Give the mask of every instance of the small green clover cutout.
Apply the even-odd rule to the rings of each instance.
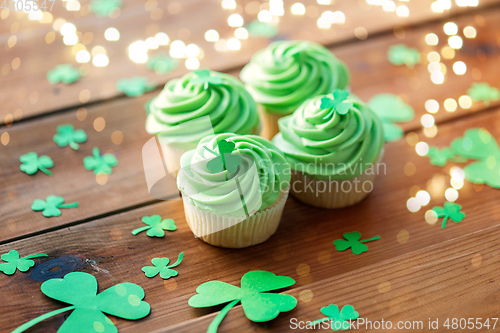
[[[63,64],[57,66],[51,70],[47,73],[47,79],[50,84],[56,84],[61,82],[65,84],[70,84],[78,81],[81,76],[80,71],[72,66],[71,64]]]
[[[421,56],[419,52],[416,48],[409,48],[403,44],[398,44],[390,47],[388,53],[388,59],[393,65],[398,66],[406,65],[407,67],[412,68],[421,61]]]
[[[437,215],[437,217],[444,217],[442,224],[442,229],[444,229],[446,225],[448,218],[457,223],[462,221],[466,214],[460,211],[462,207],[461,205],[451,202],[445,202],[444,207],[437,206],[432,209]]]
[[[441,167],[446,165],[448,161],[454,159],[456,154],[453,150],[447,147],[443,147],[442,149],[433,146],[431,147],[430,147],[426,156],[430,158],[430,164],[437,166],[441,166]]]
[[[143,318],[150,313],[150,305],[143,300],[145,296],[144,290],[138,285],[131,283],[119,283],[97,294],[98,286],[96,278],[90,274],[82,272],[72,272],[61,278],[56,278],[48,280],[42,283],[41,290],[45,295],[53,299],[71,305],[53,311],[36,318],[15,329],[12,333],[20,333],[42,321],[58,314],[69,311],[73,311],[63,322],[57,332],[62,333],[76,333],[101,332],[118,333],[117,328],[105,314],[111,315],[125,319],[134,320]]]
[[[2,255],[1,259],[7,263],[0,264],[0,271],[7,275],[11,275],[15,273],[16,269],[22,272],[26,272],[35,265],[34,261],[29,259],[41,257],[47,257],[47,254],[37,254],[24,257],[20,258],[18,251],[14,250],[9,251],[9,252]]]
[[[331,304],[326,307],[321,307],[321,313],[328,317],[311,322],[311,326],[327,321],[331,321],[331,329],[335,331],[342,330],[348,330],[350,327],[350,322],[357,319],[359,316],[359,312],[355,311],[352,305],[345,305],[340,311],[338,306],[334,304]]]
[[[24,172],[29,175],[33,175],[39,170],[52,177],[52,173],[47,168],[53,168],[54,164],[51,158],[45,155],[39,157],[36,152],[30,152],[20,156],[20,162],[22,163],[20,166],[20,170]]]
[[[337,251],[343,251],[351,247],[352,253],[358,255],[368,251],[368,247],[363,243],[380,239],[380,236],[376,236],[366,240],[360,241],[361,233],[357,232],[350,233],[344,233],[343,236],[346,240],[335,240],[334,243]]]
[[[235,149],[235,145],[233,142],[226,140],[220,140],[217,144],[219,153],[212,150],[205,146],[203,147],[211,153],[216,156],[215,158],[210,160],[207,164],[207,168],[210,172],[214,173],[218,173],[226,170],[230,173],[233,173],[237,171],[238,167],[242,162],[242,157],[238,155],[233,155],[232,153]]]
[[[99,148],[95,147],[93,149],[93,156],[88,156],[83,159],[84,168],[89,171],[93,170],[94,174],[106,174],[108,175],[112,173],[112,167],[118,165],[118,161],[114,155],[110,153],[103,154],[101,157],[100,153]]]
[[[220,85],[223,83],[223,79],[221,77],[217,76],[211,76],[211,72],[207,69],[204,69],[200,70],[194,71],[195,77],[190,80],[191,83],[195,85],[203,84],[205,90],[208,89],[209,85]]]
[[[187,303],[191,306],[197,308],[210,307],[228,303],[213,320],[209,326],[207,333],[215,333],[223,319],[230,309],[240,302],[247,318],[252,321],[257,322],[263,322],[271,320],[277,317],[282,312],[293,310],[297,304],[296,298],[290,295],[274,293],[268,293],[271,291],[284,288],[296,284],[292,278],[285,276],[277,276],[271,272],[263,271],[250,271],[241,277],[241,288],[219,281],[211,281],[201,284],[196,290],[197,294],[191,297]]]
[[[43,216],[48,217],[56,217],[61,215],[60,209],[78,207],[78,202],[64,204],[63,205],[64,201],[63,197],[51,195],[46,197],[46,201],[39,199],[35,199],[31,207],[33,211],[43,211]]]
[[[150,237],[164,237],[165,233],[164,230],[173,231],[177,230],[174,220],[170,218],[164,219],[159,215],[154,215],[150,216],[143,216],[142,221],[148,225],[133,230],[131,234],[136,235],[141,232],[147,230],[146,234]]]
[[[333,93],[333,100],[328,97],[322,97],[321,102],[320,109],[331,109],[331,112],[324,118],[330,118],[335,110],[338,114],[344,115],[348,113],[353,106],[353,102],[346,102],[347,97],[349,96],[349,92],[346,90],[336,89]]]
[[[163,52],[149,58],[147,65],[148,69],[154,70],[156,74],[162,75],[167,73],[171,71],[177,67],[178,65],[178,61],[168,56]]]
[[[490,86],[488,83],[482,82],[480,83],[476,82],[467,90],[467,95],[471,97],[475,101],[479,102],[483,101],[486,106],[489,106],[491,101],[498,101],[500,98],[500,92],[498,88]]]
[[[90,4],[90,11],[96,14],[96,16],[100,17],[104,17],[109,16],[110,13],[118,9],[122,6],[122,0],[92,0]]]
[[[248,24],[246,28],[247,29],[250,36],[256,38],[272,38],[278,35],[279,32],[277,27],[274,26],[265,22],[262,22],[258,20],[255,20]]]
[[[122,79],[117,82],[116,89],[120,92],[124,93],[127,97],[137,97],[142,95],[147,92],[154,90],[156,88],[156,84],[150,83],[146,77],[139,76],[135,76],[129,79]]]
[[[412,107],[404,102],[399,96],[387,93],[383,93],[374,96],[368,103],[368,105],[372,111],[378,115],[382,122],[384,130],[385,141],[390,142],[396,141],[402,138],[404,134],[403,129],[394,122],[410,122],[414,117],[414,111]]]
[[[155,258],[151,260],[151,261],[154,266],[144,266],[141,270],[145,273],[146,277],[150,278],[154,277],[159,274],[162,279],[169,279],[170,277],[174,277],[178,275],[178,272],[172,269],[177,266],[182,262],[184,253],[182,251],[179,256],[176,262],[172,265],[168,265],[170,261],[168,258]]]
[[[87,136],[86,132],[82,129],[75,130],[73,125],[69,124],[59,125],[56,130],[58,132],[53,137],[53,141],[60,147],[65,147],[69,145],[73,150],[79,150],[79,143],[83,143],[87,140]]]

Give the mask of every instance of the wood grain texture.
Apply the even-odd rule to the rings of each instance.
[[[432,314],[442,316],[465,316],[465,308],[480,301],[480,297],[489,291],[498,292],[495,278],[491,280],[496,268],[491,264],[498,253],[497,238],[500,207],[494,203],[500,201],[500,191],[486,186],[479,189],[466,181],[458,200],[467,216],[461,223],[449,223],[444,231],[439,224],[429,225],[424,218],[425,211],[445,201],[443,194],[449,183],[449,167],[441,168],[430,166],[425,157],[420,157],[403,141],[386,144],[387,174],[378,176],[374,191],[366,200],[353,207],[332,211],[313,208],[289,198],[279,230],[268,242],[246,249],[234,250],[212,247],[194,238],[185,221],[182,205],[179,200],[160,203],[117,215],[25,239],[0,246],[0,254],[16,248],[22,255],[44,252],[50,257],[38,259],[34,270],[26,274],[18,272],[14,277],[0,276],[0,285],[6,298],[1,307],[9,316],[0,317],[0,327],[11,329],[59,306],[39,293],[40,280],[73,270],[90,272],[96,276],[102,290],[116,283],[127,281],[139,284],[146,290],[146,299],[152,306],[152,315],[136,323],[117,319],[119,331],[155,331],[172,326],[172,331],[203,331],[215,314],[210,309],[198,310],[189,308],[187,301],[199,284],[216,278],[235,285],[246,271],[261,269],[293,277],[298,283],[288,292],[298,297],[303,289],[310,289],[315,295],[311,304],[300,302],[297,309],[268,324],[256,325],[242,319],[239,308],[232,310],[220,331],[233,332],[235,325],[246,331],[287,330],[289,318],[296,316],[320,317],[319,308],[330,303],[353,304],[362,315],[371,318],[419,318]],[[500,135],[500,110],[494,110],[441,126],[439,136],[429,143],[439,145],[446,145],[467,128],[476,126],[486,128],[498,139]],[[164,256],[172,258],[185,251],[185,260],[178,268],[179,276],[164,283],[160,278],[146,279],[140,269],[154,257]],[[142,225],[140,217],[155,214],[175,218],[179,230],[167,234],[164,239],[152,239],[143,234],[132,236],[129,232]],[[370,243],[368,252],[358,256],[348,252],[337,252],[332,243],[344,233],[358,230],[365,237],[381,236],[380,240]],[[432,201],[416,214],[405,209],[410,189],[414,184],[432,194]],[[481,273],[472,271],[470,281],[464,278],[464,260],[469,264],[475,248],[481,252],[484,263]],[[33,332],[55,330],[62,322],[62,316],[39,325]],[[392,294],[375,296],[376,287],[385,280],[391,282]],[[409,178],[403,171],[406,162],[417,164],[417,172]],[[493,315],[498,305],[491,305],[491,309],[474,308],[475,314]],[[446,304],[458,304],[447,313],[440,305],[440,300]],[[43,278],[37,273],[52,265],[58,266],[61,271],[46,269]],[[445,180],[440,186],[428,182],[441,177]],[[425,297],[432,290],[435,294]],[[96,198],[96,204],[103,200]]]
[[[92,33],[94,39],[88,46],[88,50],[97,45],[105,46],[111,63],[105,68],[97,68],[89,64],[82,66],[88,69],[88,75],[72,85],[50,85],[45,78],[47,71],[62,63],[75,63],[74,56],[71,52],[72,47],[63,44],[62,36],[58,33],[55,41],[48,46],[45,42],[45,35],[53,30],[48,24],[14,33],[18,41],[15,46],[0,54],[0,64],[9,63],[18,56],[22,62],[19,69],[11,70],[7,76],[0,77],[0,83],[4,88],[0,97],[3,107],[0,111],[0,123],[4,122],[7,115],[12,114],[18,109],[22,110],[23,117],[30,117],[47,112],[81,105],[80,92],[87,89],[90,97],[82,99],[84,104],[114,97],[120,94],[116,90],[116,83],[120,78],[143,75],[160,85],[172,78],[180,76],[187,71],[183,65],[167,75],[157,76],[143,64],[135,64],[128,58],[127,49],[132,42],[139,39],[145,39],[158,31],[167,32],[172,40],[178,38],[184,40],[186,44],[195,43],[203,49],[204,55],[200,65],[221,71],[241,66],[247,63],[253,53],[267,45],[269,41],[263,38],[244,40],[240,51],[220,52],[215,51],[213,44],[204,40],[204,32],[209,29],[216,29],[222,38],[228,39],[234,36],[234,29],[227,26],[227,17],[233,12],[221,10],[219,1],[183,1],[179,12],[174,15],[169,13],[169,7],[173,2],[160,2],[157,8],[165,13],[159,21],[151,21],[151,12],[145,10],[144,4],[135,1],[124,6],[118,18],[111,20],[101,18],[96,20],[93,14],[72,19],[73,13],[64,12],[60,15],[73,23],[81,33]],[[435,13],[430,10],[433,0],[425,0],[407,3],[411,13],[410,17],[399,17],[393,12],[384,12],[381,7],[367,5],[362,1],[358,3],[347,0],[341,0],[330,6],[318,6],[314,0],[307,0],[303,4],[317,6],[317,13],[314,17],[289,15],[290,8],[287,3],[287,15],[280,19],[280,39],[306,39],[329,45],[347,41],[356,41],[354,30],[359,27],[365,28],[369,36],[385,31],[390,31],[396,26],[404,26],[413,25],[455,14],[467,13],[467,8],[454,7],[444,13]],[[342,25],[334,25],[331,29],[323,30],[317,28],[316,21],[320,13],[329,9],[343,11],[347,18],[346,23]],[[111,22],[121,33],[122,38],[116,42],[107,42],[102,34]],[[21,20],[28,20],[25,16],[9,15],[5,20],[5,25],[10,25]],[[497,5],[499,0],[481,0],[480,6],[488,7]],[[247,23],[255,19],[256,15],[243,14]],[[11,35],[3,34],[0,38],[4,44]],[[189,33],[182,29],[189,26]],[[297,26],[309,28],[297,30]],[[150,50],[150,55],[158,52]],[[168,47],[161,48],[168,52]]]

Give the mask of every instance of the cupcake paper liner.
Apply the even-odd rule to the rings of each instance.
[[[284,207],[289,193],[289,187],[286,190],[282,191],[275,203],[269,207],[252,215],[248,219],[246,216],[240,217],[221,215],[202,210],[192,205],[187,197],[183,196],[184,208],[187,222],[195,236],[212,245],[227,248],[243,248],[259,244],[265,241],[275,233],[279,225]]]
[[[268,112],[262,104],[258,104],[258,111],[262,124],[262,129],[260,133],[260,136],[270,140],[279,132],[278,120],[283,117],[290,114],[281,114]]]

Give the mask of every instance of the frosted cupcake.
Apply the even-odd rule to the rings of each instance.
[[[149,106],[149,114],[146,121],[146,131],[157,136],[160,142],[169,173],[180,169],[180,156],[188,150],[194,149],[202,138],[215,133],[225,133],[252,134],[258,132],[260,128],[256,103],[240,81],[231,75],[205,70],[199,70],[169,81],[159,95],[152,100]]]
[[[248,64],[242,69],[240,77],[245,83],[248,90],[258,104],[263,128],[261,135],[269,140],[279,131],[277,123],[278,119],[293,112],[307,99],[319,95],[328,93],[336,89],[345,89],[349,83],[349,73],[347,67],[326,48],[318,44],[306,41],[279,41],[270,44],[267,48],[256,53]]]
[[[202,139],[197,148],[182,155],[181,166],[177,179],[177,185],[182,194],[186,219],[195,236],[212,245],[229,248],[243,248],[264,242],[277,230],[289,191],[290,173],[290,165],[279,150],[269,141],[258,136],[226,133]]]
[[[311,205],[326,208],[339,208],[349,206],[357,203],[373,190],[373,182],[377,173],[385,173],[385,167],[380,163],[384,141],[384,135],[381,120],[365,104],[355,97],[350,97],[348,92],[344,90],[337,90],[332,94],[322,95],[306,100],[292,115],[279,119],[279,132],[272,141],[284,154],[292,169],[291,186],[291,193],[300,200]]]

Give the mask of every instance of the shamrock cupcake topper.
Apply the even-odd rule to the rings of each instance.
[[[203,70],[198,70],[193,73],[197,76],[190,81],[194,84],[202,84],[204,85],[204,89],[208,89],[209,84],[210,85],[218,85],[222,84],[223,81],[221,77],[213,76],[210,75],[210,71],[206,69],[201,69]]]
[[[322,97],[321,102],[320,109],[332,109],[324,118],[328,118],[332,116],[333,112],[337,111],[336,112],[342,115],[348,114],[349,109],[353,107],[353,102],[347,102],[346,100],[349,95],[349,91],[339,89],[333,90],[333,100],[328,97]]]
[[[214,173],[218,173],[226,170],[230,173],[233,173],[237,171],[238,167],[242,162],[241,156],[231,154],[235,149],[235,145],[233,142],[226,140],[220,140],[217,144],[220,153],[218,153],[205,146],[203,147],[211,153],[216,156],[215,158],[210,160],[207,164],[207,168],[210,172]]]

